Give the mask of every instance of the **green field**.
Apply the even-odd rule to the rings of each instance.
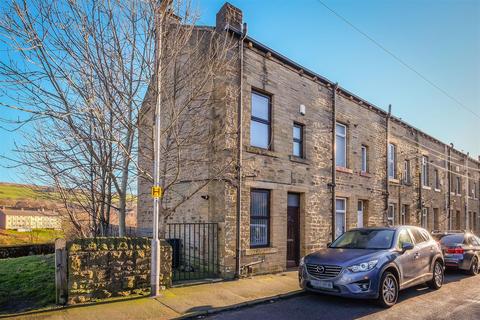
[[[28,232],[21,232],[14,230],[0,230],[0,246],[14,245],[21,244],[44,243],[53,243],[56,238],[63,238],[64,236],[63,232],[59,230],[43,229],[35,229]]]
[[[23,185],[16,184],[0,183],[0,199],[21,200],[19,199],[42,200],[50,200],[54,199],[57,195],[53,192],[47,192],[45,188]]]
[[[46,307],[55,303],[55,277],[54,254],[48,255],[40,255],[0,260],[0,314],[11,313]]]

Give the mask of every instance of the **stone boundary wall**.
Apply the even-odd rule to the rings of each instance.
[[[0,247],[0,259],[13,258],[26,256],[33,255],[38,255],[53,254],[55,250],[55,246],[54,243],[47,243],[43,244],[36,244],[16,245],[6,246]]]
[[[134,238],[118,237],[116,238],[98,238],[78,239],[67,243],[67,265],[68,273],[67,278],[68,304],[73,304],[87,302],[92,302],[111,297],[125,297],[134,294],[147,295],[150,291],[151,240],[147,238]],[[160,265],[160,285],[166,287],[171,286],[172,247],[165,241],[161,240]]]

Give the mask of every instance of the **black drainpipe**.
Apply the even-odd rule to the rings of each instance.
[[[389,198],[389,194],[390,190],[389,185],[389,177],[388,166],[389,158],[388,160],[389,148],[389,133],[390,127],[391,107],[391,103],[388,107],[388,113],[386,119],[386,162],[385,160],[386,177],[385,181],[386,181],[385,203],[385,210],[384,217],[386,221],[387,226],[388,224],[388,216]]]
[[[332,171],[331,173],[332,177],[332,181],[330,185],[332,192],[331,204],[332,206],[331,220],[332,224],[332,235],[331,233],[332,243],[335,239],[336,223],[336,98],[338,87],[338,82],[333,86],[332,99],[332,138],[331,136],[332,144]]]
[[[239,96],[237,122],[237,128],[238,132],[237,137],[237,182],[236,217],[236,255],[235,278],[240,278],[241,274],[241,204],[242,198],[241,196],[243,179],[242,175],[243,155],[242,156],[243,148],[243,97],[243,64],[244,40],[247,35],[247,24],[244,22],[243,27],[242,34],[239,41],[239,62],[240,66],[239,87]]]
[[[451,182],[452,178],[451,173],[452,168],[451,165],[451,148],[453,148],[453,144],[450,144],[450,147],[448,147],[448,174],[447,172],[448,178],[448,214],[449,228],[450,230],[453,229],[452,226],[452,217],[451,212],[452,214],[451,201]]]

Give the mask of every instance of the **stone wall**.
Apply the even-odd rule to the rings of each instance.
[[[93,238],[75,240],[67,244],[68,256],[67,260],[68,268],[68,304],[73,304],[99,300],[112,297],[128,296],[134,294],[147,295],[150,291],[150,276],[151,240],[147,238]],[[171,286],[172,249],[169,244],[162,240],[160,258],[161,263],[160,274],[160,285],[166,287]]]
[[[336,100],[336,120],[347,127],[347,162],[345,168],[332,168],[333,133],[333,84],[252,41],[247,38],[244,44],[243,75],[238,63],[230,73],[218,75],[214,94],[226,98],[220,103],[211,103],[212,123],[205,124],[205,129],[211,125],[222,138],[217,141],[208,158],[197,152],[188,156],[205,164],[209,171],[213,165],[234,160],[237,150],[237,126],[240,77],[243,81],[243,127],[243,179],[240,209],[241,213],[241,264],[260,262],[253,267],[254,273],[265,273],[285,270],[287,250],[287,198],[289,192],[300,194],[300,256],[324,247],[332,239],[332,169],[336,169],[335,196],[346,199],[346,230],[359,225],[357,206],[361,200],[364,205],[363,226],[383,226],[393,222],[387,220],[387,204],[395,207],[394,225],[402,224],[401,209],[406,207],[405,224],[422,225],[422,208],[427,208],[425,228],[430,229],[447,229],[451,219],[451,227],[458,229],[468,227],[480,232],[480,162],[470,159],[466,167],[466,155],[453,149],[450,167],[445,171],[447,145],[394,117],[389,120],[390,131],[387,138],[387,112],[340,88]],[[236,246],[236,176],[231,167],[225,173],[225,179],[217,179],[177,211],[179,222],[207,221],[219,223],[219,258],[225,278],[234,274]],[[268,189],[270,193],[270,238],[268,248],[250,248],[250,192],[252,188]],[[271,97],[271,146],[268,150],[250,146],[251,98],[254,89]],[[151,227],[151,202],[147,193],[151,183],[144,184],[139,179],[139,194],[138,215],[139,223]],[[292,129],[294,122],[304,125],[304,159],[292,156]],[[387,179],[386,162],[388,141],[397,147],[396,178]],[[219,12],[217,30],[224,30],[225,18],[241,19],[241,11],[228,5],[221,8],[236,13]],[[449,193],[448,169],[462,177],[462,191]],[[429,158],[429,186],[422,186],[420,179],[422,155]],[[151,132],[153,113],[146,100],[145,109],[147,122],[142,124],[142,131]],[[368,170],[361,173],[361,145],[367,146]],[[410,182],[402,182],[402,168],[405,160],[410,160]],[[467,189],[471,189],[476,182],[477,195],[467,196]],[[140,136],[140,149],[148,149],[148,145],[144,147],[147,137]],[[435,168],[441,181],[436,187],[433,183]],[[151,171],[151,163],[141,160],[140,165]],[[190,188],[195,183],[186,181],[183,188]],[[241,21],[234,20],[229,25],[241,26]],[[300,113],[300,104],[306,107],[305,114]],[[467,174],[471,187],[466,187]],[[455,174],[452,174],[450,185],[454,182]]]

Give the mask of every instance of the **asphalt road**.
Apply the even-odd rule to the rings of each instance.
[[[444,285],[439,291],[434,291],[425,286],[415,287],[401,291],[398,303],[390,309],[384,309],[369,301],[355,300],[318,294],[304,293],[290,298],[225,312],[210,316],[209,319],[243,319],[257,319],[261,320],[272,319],[278,320],[285,319],[399,319],[407,320],[414,319],[443,319],[480,320],[480,276],[472,277],[461,273],[447,272]]]

